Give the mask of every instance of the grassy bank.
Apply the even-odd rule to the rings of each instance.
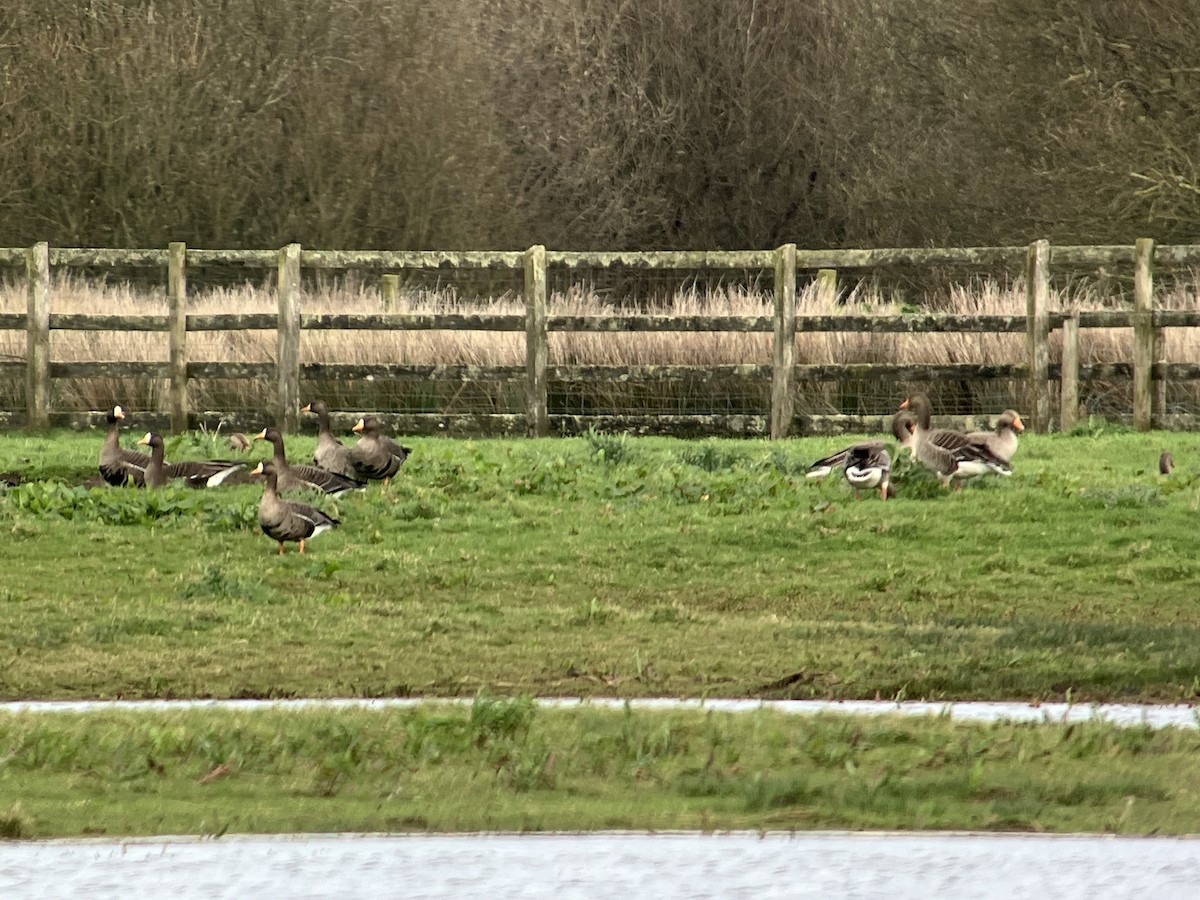
[[[1198,436],[1113,432],[1095,423],[1074,435],[1025,438],[1011,478],[947,494],[919,473],[900,473],[896,501],[854,500],[844,483],[806,484],[804,468],[846,439],[689,442],[597,436],[546,441],[416,441],[416,451],[390,489],[320,503],[344,524],[311,544],[309,554],[280,556],[254,526],[258,488],[146,491],[76,488],[94,469],[100,434],[0,437],[0,470],[20,470],[33,481],[0,495],[0,698],[362,696],[499,694],[954,699],[1192,700],[1200,690],[1199,561],[1196,551]],[[169,459],[227,452],[201,435],[169,448]],[[1181,464],[1170,478],[1158,477],[1154,462],[1165,445]],[[312,438],[296,436],[288,446],[295,460],[311,452]]]
[[[1200,732],[1118,728],[1106,725],[962,725],[939,719],[809,717],[756,713],[537,710],[528,700],[478,700],[471,706],[378,711],[112,713],[4,716],[0,733],[0,835],[19,838],[77,835],[182,834],[219,835],[226,832],[443,831],[497,830],[914,828],[1193,834],[1200,823]]]

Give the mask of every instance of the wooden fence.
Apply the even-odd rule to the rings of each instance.
[[[273,416],[285,430],[297,429],[302,377],[426,379],[522,379],[526,387],[523,416],[493,416],[500,432],[522,426],[528,435],[547,435],[553,430],[547,391],[551,380],[682,378],[702,371],[692,366],[549,366],[548,332],[716,331],[773,333],[772,365],[735,367],[740,375],[771,380],[770,407],[760,424],[741,421],[729,430],[783,437],[795,430],[794,399],[798,382],[875,378],[902,381],[944,378],[1018,380],[1027,385],[1023,414],[1033,430],[1068,429],[1077,421],[1081,378],[1133,378],[1133,424],[1148,430],[1162,412],[1167,381],[1200,380],[1200,365],[1161,360],[1161,329],[1200,326],[1200,310],[1155,310],[1153,302],[1153,266],[1200,266],[1200,246],[1159,246],[1144,238],[1133,246],[1052,246],[1042,240],[1025,247],[935,249],[801,250],[791,243],[771,251],[701,252],[567,253],[535,246],[523,252],[375,252],[304,250],[295,243],[276,251],[193,250],[178,242],[162,249],[52,249],[42,242],[29,248],[0,248],[0,267],[24,267],[28,285],[27,314],[0,314],[0,328],[27,333],[26,360],[0,364],[0,371],[22,369],[26,379],[26,426],[38,430],[50,425],[52,378],[148,375],[167,381],[170,424],[176,432],[189,427],[188,382],[193,377],[271,377],[277,385]],[[980,273],[1024,269],[1027,288],[1026,315],[797,316],[797,272],[850,273],[894,267],[952,266]],[[552,315],[547,306],[547,271],[616,267],[630,269],[773,270],[774,311],[770,316]],[[524,272],[525,315],[304,314],[301,302],[301,268],[379,273],[385,311],[397,291],[399,272],[417,269],[506,269]],[[300,333],[308,329],[423,329],[525,332],[525,370],[497,366],[301,365]],[[956,332],[1023,333],[1027,334],[1025,361],[1008,365],[796,365],[794,352],[796,332]],[[164,267],[167,272],[167,315],[128,316],[53,313],[51,267],[116,267]],[[187,268],[217,266],[277,270],[278,314],[188,314]],[[48,335],[55,330],[167,332],[169,347],[166,363],[52,362]],[[1133,270],[1133,309],[1071,312],[1050,310],[1050,264],[1080,269]],[[278,350],[274,364],[190,360],[186,336],[197,331],[275,329]],[[1133,328],[1131,362],[1081,366],[1078,341],[1081,328]],[[1062,363],[1050,364],[1049,335],[1062,331]]]

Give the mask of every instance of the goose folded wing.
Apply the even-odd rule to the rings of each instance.
[[[1011,475],[1012,470],[1009,464],[990,450],[986,445],[968,443],[953,450],[951,454],[956,462],[960,471],[967,472],[989,472],[1002,475]]]
[[[289,465],[286,470],[289,483],[287,487],[299,486],[329,494],[338,494],[346,491],[363,489],[363,484],[356,480],[334,472],[314,466],[302,465]]]

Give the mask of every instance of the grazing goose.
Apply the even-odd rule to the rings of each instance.
[[[338,520],[311,506],[293,501],[283,499],[278,496],[278,470],[272,461],[260,462],[249,474],[265,476],[264,489],[257,516],[258,522],[263,532],[277,542],[279,555],[285,554],[285,542],[298,542],[301,555],[305,552],[305,541],[338,526]]]
[[[908,420],[907,425],[913,436],[913,453],[918,462],[935,474],[946,488],[953,480],[957,489],[961,489],[962,481],[989,473],[1008,476],[1012,471],[1007,462],[999,458],[984,445],[959,440],[951,448],[937,442],[936,438],[950,440],[929,427],[929,418],[927,408],[924,414],[919,414],[916,421]],[[947,432],[948,435],[966,436],[956,432]]]
[[[381,424],[374,416],[366,416],[358,421],[352,430],[362,436],[350,450],[350,457],[359,478],[366,480],[382,480],[386,484],[395,474],[411,452],[410,448],[404,447],[381,433]]]
[[[116,405],[106,416],[109,427],[99,455],[99,471],[107,483],[114,486],[125,486],[131,479],[136,486],[145,486],[145,471],[151,460],[149,455],[136,451],[123,449],[120,444],[120,424],[126,417],[121,405]]]
[[[835,468],[841,467],[846,481],[854,487],[856,496],[862,488],[880,488],[882,501],[896,494],[890,483],[891,458],[882,439],[857,443],[812,464],[807,473],[807,478],[824,478]],[[906,424],[912,419],[906,412],[897,412],[892,419],[892,434],[899,441],[901,449],[912,447],[912,434]]]
[[[314,454],[314,464],[318,467],[357,480],[357,473],[353,462],[350,457],[350,451],[332,432],[328,410],[324,401],[316,400],[303,407],[300,411],[315,414],[318,420],[318,436]]]
[[[255,436],[253,440],[265,440],[273,445],[274,451],[272,460],[276,473],[278,489],[281,493],[304,488],[334,495],[351,490],[358,490],[363,487],[362,483],[342,475],[309,465],[289,465],[286,459],[283,436],[276,428],[268,427]]]
[[[137,444],[151,447],[150,461],[144,471],[144,486],[154,488],[162,487],[177,479],[183,479],[188,486],[196,488],[215,487],[225,482],[242,468],[242,463],[225,461],[180,461],[167,466],[164,462],[164,444],[160,435],[149,431]]]

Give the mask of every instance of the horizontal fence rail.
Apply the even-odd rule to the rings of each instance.
[[[480,430],[550,434],[549,384],[594,381],[650,383],[738,378],[771,386],[766,415],[623,416],[618,423],[638,431],[663,432],[701,420],[727,432],[783,437],[797,429],[793,406],[797,383],[857,380],[1006,379],[1025,383],[1025,418],[1035,430],[1068,429],[1078,420],[1080,380],[1103,378],[1132,379],[1134,425],[1145,431],[1164,413],[1166,383],[1200,379],[1200,365],[1162,360],[1162,328],[1200,327],[1200,311],[1153,308],[1153,267],[1200,266],[1200,245],[1160,246],[1145,238],[1133,245],[1052,247],[1044,240],[1027,246],[936,249],[801,250],[790,244],[771,251],[567,253],[536,246],[522,252],[367,251],[306,250],[294,243],[279,250],[203,250],[174,243],[165,249],[53,249],[43,242],[28,248],[0,248],[0,267],[24,268],[28,286],[27,313],[0,313],[0,329],[26,332],[25,359],[0,361],[0,373],[26,375],[26,426],[45,429],[51,422],[51,381],[58,378],[146,376],[165,379],[172,430],[186,430],[197,413],[188,408],[188,381],[194,378],[271,378],[276,386],[272,419],[288,430],[297,428],[301,380],[322,377],[454,382],[489,380],[524,384],[525,413],[450,416]],[[796,315],[796,273],[816,271],[820,275],[897,267],[955,266],[982,273],[1023,270],[1027,293],[1026,315]],[[772,272],[774,307],[773,315],[556,315],[547,307],[547,269],[607,269]],[[385,310],[397,293],[398,273],[407,270],[507,270],[523,273],[525,314],[312,314],[301,311],[302,269],[378,272]],[[300,333],[304,331],[389,331],[464,330],[525,333],[526,365],[505,366],[300,363]],[[771,365],[679,366],[549,365],[547,347],[549,333],[716,332],[772,334]],[[991,365],[796,364],[795,335],[816,332],[1026,334],[1026,356],[1018,363]],[[166,315],[65,314],[52,312],[51,269],[164,268],[168,280]],[[276,313],[196,314],[187,312],[187,270],[215,266],[276,271],[278,306]],[[1051,267],[1098,266],[1133,272],[1134,304],[1130,310],[1068,311],[1049,309]],[[167,362],[54,362],[49,358],[52,331],[162,332],[168,335]],[[192,360],[187,351],[188,333],[242,330],[276,332],[276,360],[258,363]],[[1078,342],[1080,329],[1132,328],[1134,339],[1130,362],[1081,364]],[[446,415],[392,416],[416,430],[446,425]],[[1062,363],[1050,363],[1049,336],[1058,331],[1062,341]],[[555,414],[558,427],[585,422],[585,416]],[[1053,411],[1054,384],[1058,387],[1059,409]]]

